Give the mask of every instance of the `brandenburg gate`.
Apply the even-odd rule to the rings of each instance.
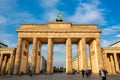
[[[33,44],[32,49],[32,63],[31,70],[32,68],[32,73],[39,73],[40,69],[40,65],[41,49],[41,45],[44,43],[48,44],[47,59],[47,65],[46,72],[49,74],[53,73],[53,45],[56,44],[61,44],[61,43],[66,45],[66,73],[71,74],[72,72],[72,44],[77,44],[78,48],[77,50],[79,58],[79,70],[86,69],[87,69],[87,58],[86,49],[86,45],[87,43],[90,47],[92,70],[94,73],[98,73],[101,68],[103,68],[102,56],[101,53],[100,40],[100,36],[101,30],[96,27],[99,25],[95,24],[72,24],[71,22],[67,22],[58,21],[54,22],[49,22],[46,24],[21,24],[19,29],[16,30],[18,34],[18,44],[16,54],[14,69],[14,74],[22,73],[20,72],[26,73],[27,67],[28,53],[30,43],[31,44]]]
[[[93,73],[99,73],[99,70],[104,69],[105,69],[109,72],[107,73],[113,74],[120,73],[120,49],[119,47],[115,47],[101,48],[100,43],[100,34],[102,30],[100,29],[98,29],[98,25],[96,24],[74,24],[70,22],[63,22],[63,20],[61,18],[61,14],[59,14],[56,20],[56,22],[49,22],[46,24],[22,24],[21,23],[20,28],[16,29],[16,30],[18,34],[18,41],[17,48],[0,48],[0,75],[11,74],[19,74],[23,73],[24,74],[28,72],[26,71],[30,68],[33,74],[36,73],[40,73],[41,69],[41,50],[42,44],[48,44],[47,53],[47,61],[46,73],[48,74],[52,74],[53,72],[53,57],[54,53],[53,48],[54,44],[65,44],[66,46],[66,72],[67,74],[71,74],[73,72],[72,70],[74,69],[78,71],[89,69],[88,64],[90,64],[90,69],[91,69]],[[72,58],[72,44],[76,44],[77,46],[77,57],[74,61]],[[29,47],[32,43],[32,52],[31,61],[32,61],[30,66],[29,68],[28,61]],[[88,63],[87,50],[86,44],[87,45],[89,46],[90,59],[90,63]]]

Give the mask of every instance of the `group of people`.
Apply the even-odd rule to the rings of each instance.
[[[92,73],[92,71],[90,69],[84,70],[85,69],[81,70],[82,77],[84,78],[85,74],[87,76],[85,77],[90,77]],[[101,69],[99,72],[100,77],[101,75],[102,80],[106,80],[106,75],[108,74],[107,70]],[[28,73],[31,77],[32,75],[30,68],[30,66],[28,69]],[[74,68],[73,70],[73,74],[75,74],[77,71],[76,72]]]
[[[83,79],[86,74],[86,77],[90,77],[92,73],[93,72],[89,69],[86,70],[82,69],[81,72]],[[107,70],[102,69],[99,71],[99,75],[100,75],[102,80],[106,80],[106,75],[108,74]],[[78,72],[74,70],[73,69],[73,74],[75,74],[75,72]]]
[[[90,77],[92,72],[90,69],[86,69],[88,70],[81,70],[82,75],[83,79],[85,74],[87,76],[85,77]]]
[[[100,77],[101,75],[102,80],[106,80],[106,75],[108,74],[107,70],[102,69],[99,71]],[[92,72],[92,71],[88,69],[89,70],[81,70],[82,76],[83,78],[86,73],[86,77],[90,77]]]

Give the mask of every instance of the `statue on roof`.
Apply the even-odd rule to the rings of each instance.
[[[56,19],[57,22],[62,22],[63,20],[61,16],[62,16],[60,12],[59,12]]]

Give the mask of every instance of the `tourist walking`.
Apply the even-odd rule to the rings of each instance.
[[[28,71],[28,73],[31,77],[32,75],[30,68],[29,66]]]
[[[90,76],[89,75],[89,74],[88,70],[85,71],[86,77]]]
[[[84,79],[85,71],[84,70],[81,70],[82,76]]]
[[[102,80],[106,80],[107,71],[103,69],[100,71],[99,72],[99,73],[102,78]]]

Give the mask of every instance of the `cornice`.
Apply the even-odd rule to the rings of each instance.
[[[0,48],[0,51],[4,51],[3,50],[5,51],[9,51],[17,49],[15,48]]]
[[[65,30],[66,29],[60,30],[54,30],[56,29],[51,30],[47,29],[48,30],[45,29],[41,30],[31,29],[33,30],[27,29],[19,29],[15,30],[18,32],[29,33],[29,32],[36,33],[45,33],[43,32],[48,33],[55,33],[53,32],[58,33],[99,33],[103,30],[99,29],[83,29],[80,30],[78,29],[79,30],[75,29],[77,30],[72,29],[74,30],[69,29]]]

